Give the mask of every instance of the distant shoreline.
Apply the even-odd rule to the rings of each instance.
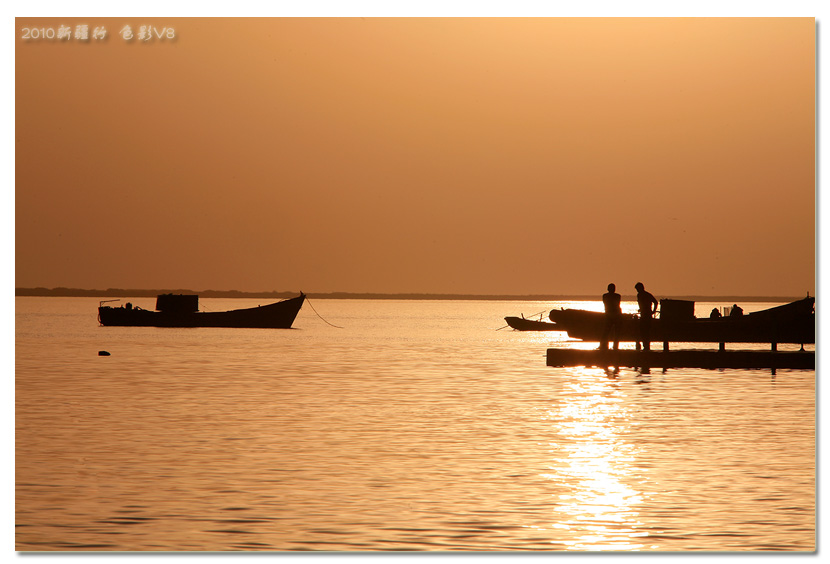
[[[202,298],[234,298],[281,299],[297,296],[299,292],[278,291],[264,292],[220,291],[214,290],[194,291],[186,289],[171,289],[153,290],[112,288],[104,290],[91,290],[72,288],[15,288],[15,297],[89,297],[116,298],[155,297],[160,294],[170,293],[179,294],[197,294]],[[491,294],[485,295],[463,294],[395,293],[364,293],[342,292],[316,293],[305,293],[309,299],[367,299],[390,300],[468,300],[497,301],[595,301],[601,300],[601,294],[589,295],[554,295],[550,294],[510,295]],[[728,301],[735,302],[790,302],[805,297],[759,296],[723,296],[680,295],[676,296],[660,296],[661,298],[682,299],[697,301],[714,302]],[[624,297],[629,300],[635,299],[634,295]]]

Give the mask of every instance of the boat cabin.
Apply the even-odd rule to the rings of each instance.
[[[163,313],[180,314],[194,313],[198,311],[198,295],[185,295],[181,294],[175,295],[171,293],[169,294],[162,294],[157,296],[156,310]]]
[[[660,319],[667,322],[686,322],[695,320],[694,310],[695,306],[695,301],[675,299],[662,299],[660,302]]]

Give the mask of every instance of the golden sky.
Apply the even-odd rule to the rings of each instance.
[[[19,287],[176,288],[257,291],[513,294],[601,294],[610,281],[628,295],[638,280],[657,296],[698,295],[800,296],[815,292],[815,106],[816,24],[814,18],[519,18],[37,19],[17,19],[15,26],[15,285]],[[23,39],[24,34],[67,26],[74,33],[79,24],[88,24],[89,40]],[[174,31],[175,39],[142,41],[137,36],[146,25]],[[107,28],[105,41],[90,37],[96,27]],[[136,37],[129,43],[118,33],[127,25]]]

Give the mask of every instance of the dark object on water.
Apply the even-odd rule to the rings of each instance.
[[[562,327],[558,327],[553,323],[536,320],[530,320],[523,317],[505,317],[505,322],[513,329],[521,331],[563,331]]]
[[[107,351],[103,350],[102,350],[98,352],[99,357],[100,356],[109,356],[112,354]]]
[[[815,353],[811,351],[753,351],[689,350],[664,351],[656,350],[647,351],[625,350],[616,351],[608,350],[587,350],[556,348],[549,348],[547,352],[547,366],[557,367],[576,366],[593,366],[597,367],[622,366],[640,368],[700,368],[713,369],[717,368],[732,369],[815,369]]]
[[[181,295],[165,294],[157,296],[156,311],[150,311],[139,308],[111,307],[99,304],[98,318],[100,325],[108,326],[198,327],[265,328],[290,328],[305,300],[305,294],[301,293],[298,297],[288,299],[268,305],[222,312],[198,312],[198,295]]]
[[[706,318],[695,318],[693,314],[694,302],[682,300],[662,300],[660,317],[652,321],[650,337],[652,342],[773,343],[815,344],[815,328],[814,297],[808,297],[791,303],[736,317]],[[605,313],[573,309],[551,310],[549,318],[571,337],[588,341],[599,341],[602,335]],[[640,336],[637,316],[624,313],[619,332],[620,341],[638,341]]]

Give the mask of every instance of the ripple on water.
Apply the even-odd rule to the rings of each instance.
[[[350,321],[344,331],[304,322],[301,330],[285,332],[110,330],[94,325],[94,301],[60,302],[70,310],[62,322],[39,328],[45,317],[28,317],[26,301],[16,310],[16,538],[18,550],[60,551],[203,550],[298,551],[601,550],[815,550],[815,373],[799,371],[651,371],[547,368],[543,351],[557,337],[493,331],[510,311],[539,311],[551,304],[327,300],[330,316]],[[114,355],[105,359],[96,355],[103,347]]]

